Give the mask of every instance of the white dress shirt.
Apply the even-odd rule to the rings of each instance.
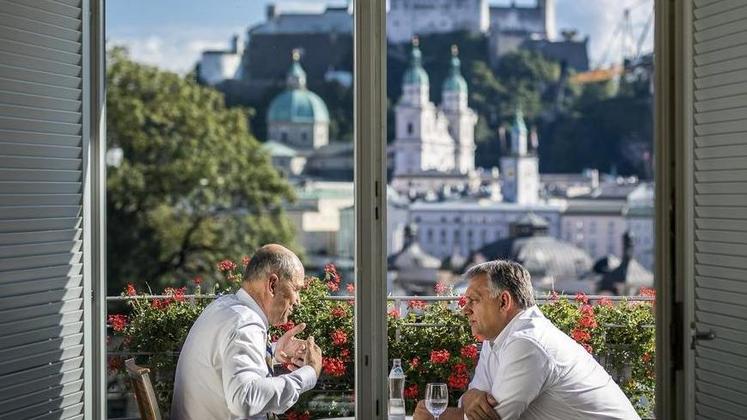
[[[271,377],[266,360],[267,348],[268,320],[259,306],[246,291],[240,289],[234,294],[222,296],[205,308],[192,327],[182,349],[177,365],[171,414],[173,420],[204,420],[265,419],[268,413],[283,413],[297,401],[301,393],[313,388],[318,380],[312,367],[304,366],[289,374]]]
[[[532,306],[518,314],[494,340],[484,342],[474,376],[469,386],[492,394],[498,403],[495,409],[502,420],[568,420],[591,419],[640,419],[629,400],[608,374],[585,349],[553,325],[541,312],[537,306]]]

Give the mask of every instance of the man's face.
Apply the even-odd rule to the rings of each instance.
[[[478,335],[490,340],[494,339],[506,326],[508,322],[507,316],[509,304],[505,299],[510,299],[508,291],[504,291],[495,297],[491,297],[491,293],[489,287],[489,280],[487,274],[481,274],[472,278],[465,293],[466,303],[462,310],[467,317],[469,321],[473,335]]]
[[[275,279],[274,296],[268,318],[269,323],[274,326],[280,325],[288,322],[288,318],[295,306],[300,305],[300,292],[304,286],[304,277],[303,274],[291,280],[281,279]]]

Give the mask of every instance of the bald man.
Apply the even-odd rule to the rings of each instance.
[[[294,337],[306,327],[302,323],[287,332],[274,344],[269,342],[268,327],[286,323],[294,307],[299,304],[299,293],[304,285],[304,269],[296,254],[279,245],[271,244],[257,250],[246,269],[241,287],[235,294],[222,296],[206,307],[192,327],[182,349],[177,365],[171,416],[174,420],[245,419],[266,419],[287,411],[298,399],[300,394],[313,388],[321,371],[322,352],[311,336],[305,341]],[[273,376],[275,362],[291,365],[293,369],[289,374]]]

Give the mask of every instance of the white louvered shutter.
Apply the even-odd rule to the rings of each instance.
[[[0,419],[52,419],[83,418],[84,394],[84,292],[82,251],[84,142],[83,117],[83,0],[0,0]]]
[[[747,0],[691,0],[692,4],[692,75],[693,79],[692,130],[694,141],[692,145],[694,220],[688,221],[695,240],[692,256],[695,290],[694,315],[697,331],[703,339],[694,340],[695,419],[747,419]],[[709,338],[708,333],[715,333],[715,338]]]

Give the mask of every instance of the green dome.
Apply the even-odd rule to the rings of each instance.
[[[413,38],[413,46],[411,54],[411,60],[410,65],[404,75],[403,84],[406,85],[429,85],[429,79],[427,74],[423,68],[421,63],[422,61],[422,56],[417,38]]]
[[[327,108],[322,99],[314,93],[305,89],[287,89],[271,101],[268,113],[268,122],[285,122],[302,123],[329,122],[329,116]]]
[[[287,75],[287,89],[272,100],[270,105],[267,117],[268,122],[283,122],[302,123],[329,122],[329,116],[327,108],[322,99],[314,93],[306,89],[306,74],[299,62],[300,58],[300,50],[294,49],[292,53],[292,63]]]
[[[460,60],[458,57],[458,50],[454,44],[452,47],[452,54],[450,74],[444,81],[442,91],[454,91],[467,93],[467,84],[460,71]]]

